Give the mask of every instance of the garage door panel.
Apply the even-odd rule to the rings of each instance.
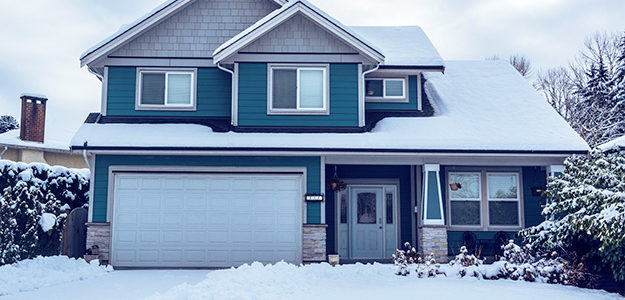
[[[266,263],[283,260],[297,263],[301,262],[301,206],[302,196],[300,175],[217,174],[116,174],[112,255],[112,265],[117,266],[225,267],[258,261]]]

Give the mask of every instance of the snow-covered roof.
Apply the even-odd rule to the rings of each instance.
[[[344,38],[347,43],[371,56],[373,58],[380,61],[384,59],[383,51],[373,43],[367,40],[349,27],[346,26],[309,2],[305,0],[291,0],[280,8],[270,13],[252,25],[230,39],[215,49],[212,55],[215,62],[217,62],[233,53],[238,49],[243,47],[253,40],[274,28],[284,20],[299,12],[304,13],[315,20],[328,30],[333,30],[335,25],[338,30],[334,32],[336,36]]]
[[[618,138],[612,140],[597,147],[603,151],[606,151],[619,148],[624,149],[625,149],[625,135]]]
[[[20,98],[26,97],[29,98],[44,99],[48,99],[48,97],[47,96],[42,94],[36,93],[25,92],[20,95]]]
[[[352,26],[350,28],[381,49],[385,56],[385,60],[384,65],[393,66],[422,66],[443,67],[444,63],[438,52],[422,29],[418,26]]]
[[[89,147],[101,147],[218,148],[262,148],[291,149],[304,148],[325,150],[340,149],[379,150],[418,150],[499,151],[525,151],[574,152],[588,151],[589,147],[512,66],[503,61],[447,61],[445,74],[427,73],[426,92],[436,111],[434,117],[394,117],[382,119],[370,133],[224,133],[214,132],[207,126],[188,124],[83,124],[72,140],[71,146],[79,148],[87,141]]]
[[[42,150],[61,152],[69,152],[69,142],[72,136],[72,132],[60,130],[49,130],[48,125],[44,137],[44,143],[20,140],[20,130],[18,129],[13,130],[0,134],[0,147],[8,146],[14,148],[20,148]]]

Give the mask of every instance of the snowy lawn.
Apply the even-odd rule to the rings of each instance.
[[[39,264],[40,268],[31,268],[29,273],[13,273],[32,282],[42,282],[41,288],[32,291],[11,293],[1,299],[75,299],[86,298],[91,300],[104,299],[207,299],[368,299],[390,299],[404,297],[413,297],[437,299],[490,300],[516,299],[549,300],[564,299],[569,300],[584,299],[624,299],[615,294],[566,286],[537,283],[518,282],[507,280],[492,281],[469,278],[440,278],[420,279],[413,276],[401,277],[393,274],[396,269],[394,265],[348,265],[333,267],[326,264],[317,264],[300,267],[283,263],[265,266],[257,263],[236,268],[216,271],[200,270],[127,270],[108,272],[94,272],[93,276],[81,277],[77,275],[71,283],[61,279],[53,284],[45,271],[50,264]],[[7,269],[0,269],[0,284],[9,278]],[[77,267],[77,274],[84,274],[81,267]]]

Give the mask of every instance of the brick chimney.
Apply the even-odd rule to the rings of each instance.
[[[43,143],[44,139],[45,119],[46,103],[48,99],[44,95],[28,94],[22,94],[20,98],[22,102],[21,111],[20,136],[20,140],[39,142]]]

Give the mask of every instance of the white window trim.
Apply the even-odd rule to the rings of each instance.
[[[449,175],[453,173],[473,173],[480,174],[480,198],[481,226],[457,225],[452,225],[451,220],[451,199],[449,191],[450,187],[447,188],[446,199],[447,206],[446,213],[448,230],[459,231],[517,231],[523,229],[525,225],[524,212],[524,205],[523,201],[524,197],[523,184],[522,178],[523,174],[521,168],[483,168],[461,167],[446,170],[446,183],[447,187],[452,182],[449,182]],[[489,225],[488,194],[488,174],[517,174],[517,184],[518,188],[517,195],[518,200],[513,200],[518,202],[519,226]],[[495,199],[493,201],[503,201]]]
[[[363,88],[366,90],[366,82],[370,80],[383,80],[383,96],[365,96],[366,102],[392,102],[405,103],[409,102],[408,91],[408,83],[409,81],[407,76],[399,78],[393,77],[379,77],[365,78],[365,84]],[[400,96],[386,96],[386,85],[387,81],[402,81],[403,87],[403,94]]]
[[[449,201],[449,223],[450,227],[474,228],[477,229],[482,228],[484,225],[482,190],[482,172],[459,172],[453,171],[448,173],[447,178],[447,190]],[[451,201],[472,201],[479,202],[480,223],[481,224],[477,225],[453,224],[451,217]],[[449,179],[453,175],[478,175],[478,192],[479,198],[451,198],[451,187],[448,185],[452,183]]]
[[[183,111],[196,111],[197,105],[196,97],[197,83],[197,69],[193,68],[137,68],[136,77],[136,84],[135,107],[136,110],[160,110]],[[142,86],[142,73],[165,73],[165,87],[164,104],[141,104]],[[167,91],[168,87],[168,78],[170,74],[191,74],[191,84],[190,88],[191,102],[190,104],[172,104],[168,103]]]
[[[267,115],[329,115],[330,111],[329,106],[329,64],[308,64],[304,65],[298,64],[299,65],[287,64],[268,64],[267,87]],[[273,108],[273,69],[285,69],[296,70],[296,109]],[[319,70],[323,71],[323,108],[300,108],[300,95],[299,91],[300,73],[301,70]]]
[[[520,173],[514,172],[486,172],[486,194],[487,200],[486,219],[488,228],[507,229],[517,229],[521,228],[522,223],[521,218],[521,208],[520,201],[521,203],[520,192],[521,188],[520,183]],[[497,198],[491,198],[489,194],[488,188],[489,182],[489,175],[512,175],[516,176],[517,193],[515,199],[507,198],[503,199]],[[514,225],[490,225],[490,214],[489,207],[491,201],[502,202],[517,202],[517,215],[518,224]]]

